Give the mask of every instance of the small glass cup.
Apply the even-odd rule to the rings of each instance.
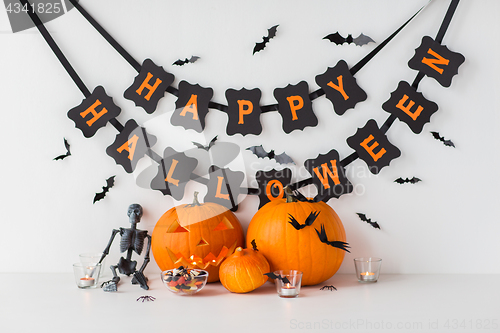
[[[79,255],[80,261],[83,265],[96,265],[100,260],[103,254],[101,253],[83,253]],[[102,267],[106,267],[105,264],[105,258],[101,263],[101,268],[99,276],[102,277],[104,273],[104,269],[102,269]]]
[[[99,275],[101,268],[101,264],[89,264],[75,263],[73,265],[75,281],[78,287],[79,288],[83,289],[96,288],[98,285]]]
[[[371,257],[369,258],[355,258],[354,261],[358,282],[363,283],[373,283],[378,281],[382,259],[378,258]]]
[[[272,272],[276,275],[282,276],[275,279],[276,289],[280,297],[287,298],[293,298],[298,297],[300,292],[302,276],[302,272],[297,270],[280,270]],[[283,281],[284,277],[287,280]]]

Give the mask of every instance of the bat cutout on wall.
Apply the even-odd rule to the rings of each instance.
[[[272,149],[270,152],[265,151],[262,145],[258,145],[260,146],[253,146],[246,149],[247,150],[249,150],[260,158],[264,158],[267,157],[270,159],[275,159],[278,163],[283,164],[288,164],[290,163],[295,164],[295,163],[284,151],[282,154],[276,155]]]
[[[336,248],[338,248],[345,251],[350,253],[351,252],[347,249],[351,247],[346,242],[340,241],[329,241],[327,237],[324,225],[321,225],[321,232],[316,229],[315,229],[318,236],[321,242]]]
[[[254,238],[251,242],[252,247],[254,251],[258,251],[257,246],[255,239]]]
[[[353,43],[357,46],[362,46],[371,42],[376,42],[371,38],[361,33],[358,37],[355,38],[354,39],[350,33],[347,38],[346,38],[342,36],[337,32],[336,33],[330,34],[324,37],[323,39],[326,39],[338,45],[342,45],[342,44],[346,43],[350,44]]]
[[[104,186],[102,187],[103,191],[99,193],[96,193],[94,198],[93,203],[100,200],[104,198],[109,191],[109,189],[113,187],[114,185],[114,180],[115,176],[112,176],[106,180],[106,186]]]
[[[263,41],[259,43],[256,43],[254,48],[253,50],[253,54],[262,50],[266,47],[266,45],[270,40],[276,36],[277,28],[280,25],[276,25],[268,29],[268,34],[267,36],[263,36]]]
[[[197,61],[200,57],[196,56],[192,56],[190,59],[186,58],[183,60],[179,59],[173,63],[173,65],[182,66],[188,63],[193,63]]]
[[[205,149],[203,150],[208,151],[214,145],[216,140],[217,140],[217,136],[215,136],[210,142],[207,146],[205,146],[199,143],[195,142],[192,143],[196,146],[196,147],[200,149]]]
[[[380,229],[380,227],[377,222],[372,222],[370,218],[367,218],[365,214],[360,213],[356,213],[362,221],[364,221],[371,225],[374,228]]]
[[[404,179],[400,177],[393,181],[399,184],[409,183],[412,184],[416,184],[416,183],[421,181],[422,180],[416,177],[408,178],[406,178]]]
[[[320,290],[326,290],[333,291],[333,290],[337,291],[337,288],[332,285],[326,285],[322,287],[321,286]]]
[[[280,275],[279,274],[277,275],[272,272],[268,272],[270,273],[265,273],[263,274],[273,279],[277,279],[281,280],[284,284],[289,284],[290,282],[287,277],[283,277]]]
[[[52,160],[62,160],[71,155],[70,148],[70,146],[67,140],[64,137],[64,144],[67,151],[65,154],[57,156]]]
[[[455,147],[454,143],[450,140],[445,140],[443,136],[442,138],[439,133],[440,132],[435,132],[431,131],[431,133],[435,139],[441,141],[446,146],[450,146],[455,148]]]
[[[307,226],[311,226],[312,224],[316,219],[320,212],[321,211],[314,211],[316,212],[311,212],[304,222],[304,224],[300,224],[290,213],[289,216],[290,220],[289,222],[296,230],[300,230],[306,227]]]

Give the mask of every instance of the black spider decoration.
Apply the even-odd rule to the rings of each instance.
[[[138,297],[136,301],[143,301],[141,302],[149,301],[147,302],[151,301],[155,301],[156,298],[152,296],[146,295]]]
[[[327,285],[322,287],[321,286],[320,290],[326,290],[333,291],[333,290],[337,291],[337,288],[332,285]]]

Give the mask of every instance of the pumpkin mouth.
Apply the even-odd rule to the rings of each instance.
[[[237,246],[237,241],[235,241],[233,245],[229,248],[224,245],[221,250],[217,256],[211,252],[203,258],[200,257],[194,254],[186,258],[183,254],[174,252],[170,248],[166,247],[168,254],[176,266],[180,266],[181,265],[186,267],[195,268],[206,269],[209,265],[215,266],[219,266],[222,261],[227,257],[234,253],[235,249]]]

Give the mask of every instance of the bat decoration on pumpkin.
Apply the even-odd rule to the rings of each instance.
[[[217,136],[215,136],[210,142],[207,146],[205,146],[199,143],[195,142],[192,143],[197,147],[197,148],[206,150],[207,151],[214,145],[216,140],[217,140]]]
[[[99,193],[96,193],[94,198],[93,203],[100,200],[104,198],[109,191],[109,189],[113,187],[114,185],[114,180],[115,176],[112,176],[106,180],[106,186],[104,186],[102,187],[103,191]]]
[[[337,291],[337,288],[332,285],[327,285],[322,287],[321,286],[320,290],[326,290],[333,291],[333,290]]]
[[[330,34],[324,37],[323,39],[326,39],[338,45],[342,45],[342,44],[346,43],[350,44],[353,43],[357,46],[362,46],[369,43],[370,42],[376,42],[371,38],[361,33],[358,37],[355,38],[354,39],[350,33],[346,38],[342,36],[337,32],[336,33]]]
[[[267,157],[270,159],[275,159],[278,163],[283,164],[288,164],[290,163],[295,164],[295,163],[284,151],[282,154],[276,155],[272,149],[270,152],[265,151],[262,145],[258,145],[260,146],[253,146],[246,149],[247,150],[249,150],[260,158],[264,158]]]
[[[309,199],[307,198],[301,193],[297,190],[294,190],[292,196],[293,197],[299,201],[304,202],[316,202],[323,201],[324,197],[325,199],[326,194],[320,195],[319,194],[314,197],[313,199]]]
[[[267,36],[263,36],[263,42],[257,43],[256,43],[254,48],[253,50],[253,54],[260,51],[264,49],[266,45],[270,40],[276,36],[277,28],[280,25],[276,25],[268,29],[268,34]]]
[[[289,222],[296,230],[300,230],[308,226],[312,225],[312,224],[316,219],[320,212],[318,211],[314,211],[316,212],[311,212],[304,222],[304,224],[300,224],[290,213],[289,216],[290,220]]]
[[[329,241],[327,237],[324,225],[321,225],[321,232],[316,229],[315,229],[318,236],[321,242],[336,248],[338,248],[345,251],[350,253],[351,252],[347,249],[350,247],[347,242],[339,241]]]
[[[444,137],[440,136],[439,132],[435,132],[431,131],[431,133],[435,139],[441,141],[446,146],[450,146],[455,148],[455,147],[454,143],[450,140],[445,140]]]
[[[377,222],[372,222],[370,218],[367,218],[365,214],[360,213],[356,213],[362,221],[364,221],[371,225],[374,228],[380,229],[380,227]]]
[[[57,156],[52,160],[62,160],[71,155],[70,148],[70,146],[67,140],[64,137],[64,144],[67,151],[65,154]]]
[[[265,275],[272,279],[277,279],[281,280],[284,284],[289,284],[290,282],[287,277],[283,277],[280,275],[279,274],[277,275],[272,272],[268,272],[270,273],[264,273],[264,275]]]
[[[257,246],[255,239],[254,238],[251,242],[252,247],[254,251],[258,251]]]
[[[190,59],[186,58],[183,60],[180,59],[174,62],[173,65],[182,66],[188,63],[193,63],[197,61],[200,57],[196,56],[192,56]]]
[[[406,178],[404,179],[400,177],[401,178],[397,178],[394,182],[401,184],[408,183],[414,184],[421,181],[422,180],[416,177],[410,178],[412,179]]]

